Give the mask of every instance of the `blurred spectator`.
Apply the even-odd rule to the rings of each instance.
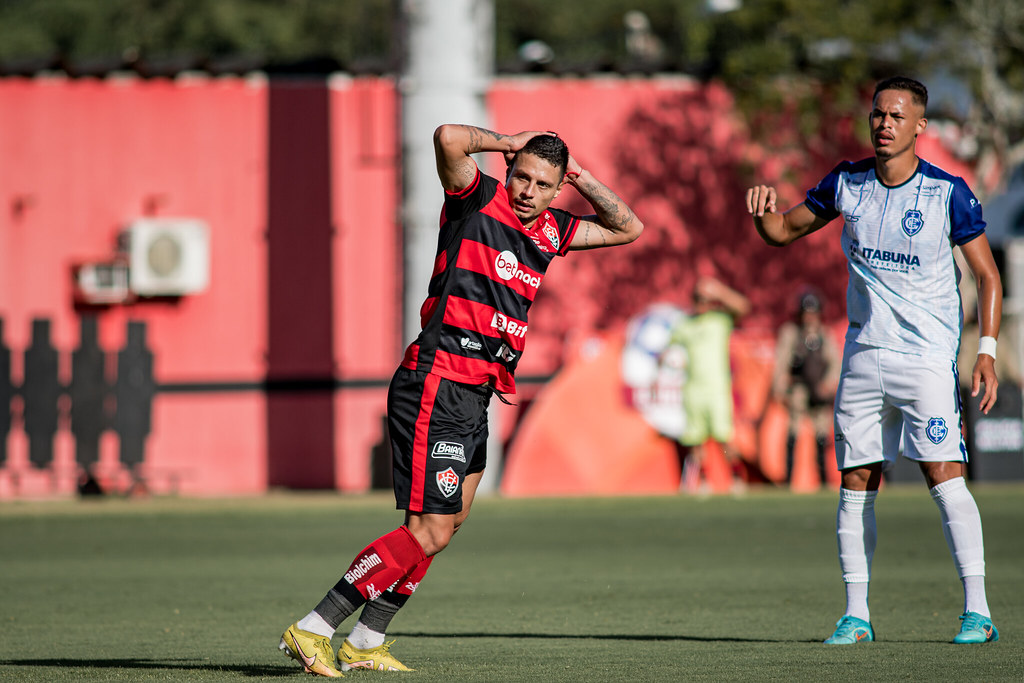
[[[822,487],[826,482],[825,456],[832,431],[832,410],[841,368],[841,356],[822,320],[822,303],[818,295],[809,290],[799,296],[795,320],[784,323],[778,331],[772,386],[772,395],[774,400],[786,406],[790,417],[786,451],[786,481],[792,481],[795,444],[804,418],[810,418],[814,431],[818,472]]]
[[[681,489],[691,492],[699,490],[702,465],[705,461],[705,445],[710,439],[720,444],[732,468],[735,485],[743,485],[739,470],[741,465],[730,448],[733,435],[733,401],[729,352],[729,342],[735,321],[749,313],[750,305],[746,297],[714,278],[699,278],[693,291],[693,314],[684,320],[673,330],[672,341],[680,344],[687,351],[687,378],[683,390],[683,406],[687,421],[678,442],[690,450],[684,461]]]

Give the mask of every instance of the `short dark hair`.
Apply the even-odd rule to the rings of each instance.
[[[885,90],[900,90],[910,92],[915,103],[926,109],[928,101],[928,95],[927,88],[920,82],[912,78],[901,76],[886,78],[877,84],[874,92],[873,99],[877,97],[879,93]]]
[[[547,161],[560,170],[560,174],[564,175],[567,169],[569,156],[569,151],[565,142],[559,137],[552,135],[537,135],[527,141],[521,149],[517,151],[513,159],[513,165],[521,154],[531,154]]]

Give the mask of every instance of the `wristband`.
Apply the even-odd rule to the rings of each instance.
[[[978,350],[978,354],[985,354],[991,356],[994,360],[996,357],[996,352],[997,342],[996,338],[989,336],[983,336],[979,338]]]

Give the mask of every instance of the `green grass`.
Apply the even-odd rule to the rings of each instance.
[[[531,500],[479,499],[469,522],[433,565],[419,592],[393,623],[394,653],[418,672],[391,676],[416,681],[544,681],[953,680],[1024,681],[1024,546],[1020,533],[1024,488],[1018,485],[974,487],[986,531],[989,601],[1002,635],[1000,642],[982,646],[951,646],[962,605],[962,591],[940,529],[938,513],[923,486],[889,486],[877,502],[879,533],[872,588],[872,616],[879,642],[839,648],[820,645],[845,607],[834,539],[835,494],[797,496],[771,491],[702,500],[688,497]],[[274,495],[262,499],[109,501],[0,504],[0,679],[27,681],[205,681],[307,679],[275,648],[282,629],[308,611],[337,579],[358,549],[399,521],[390,496]],[[383,675],[357,671],[346,678],[367,680]]]

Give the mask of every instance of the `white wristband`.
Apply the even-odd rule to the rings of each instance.
[[[979,338],[978,350],[978,354],[985,354],[991,356],[994,360],[996,357],[997,340],[993,337],[989,336],[983,336]]]

